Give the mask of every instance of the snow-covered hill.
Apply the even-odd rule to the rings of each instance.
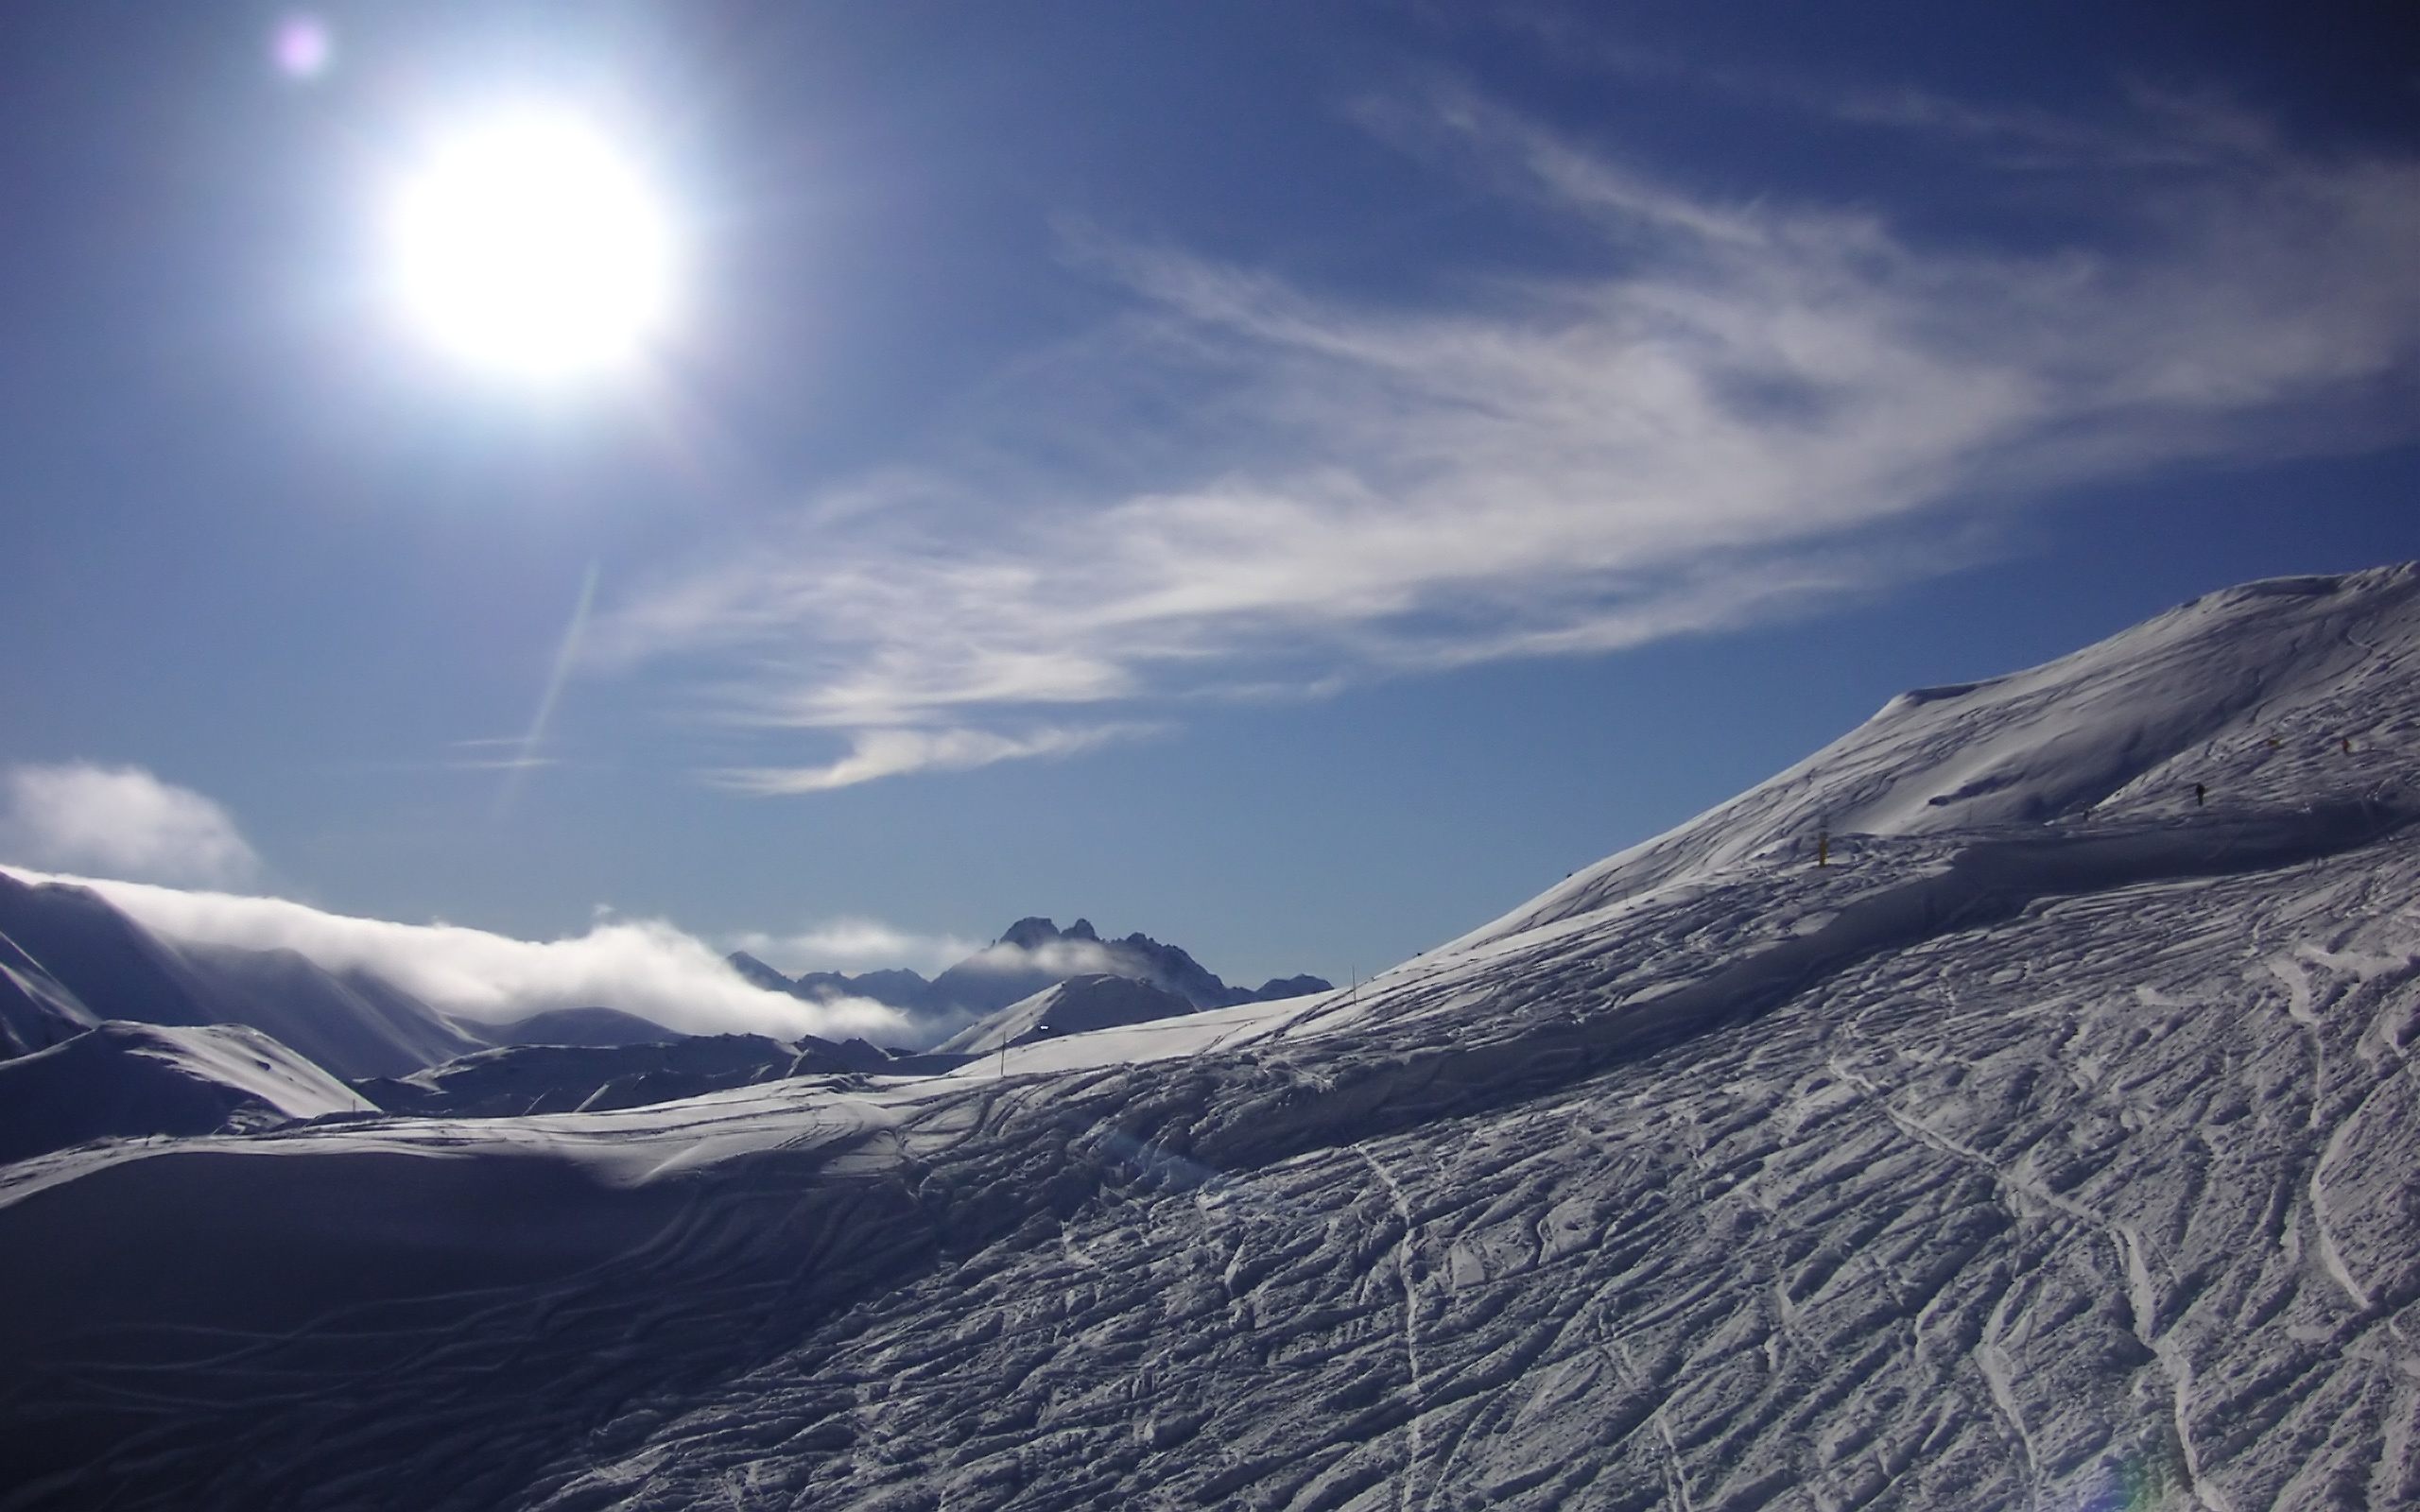
[[[475,1026],[479,1037],[494,1045],[543,1045],[606,1047],[664,1044],[683,1037],[681,1033],[639,1015],[604,1006],[592,1005],[584,1007],[550,1009],[501,1023]]]
[[[320,1069],[259,1030],[241,1025],[174,1027],[111,1021],[44,1050],[0,1063],[0,1161],[9,1161],[92,1140],[242,1131],[339,1112],[372,1112],[374,1108]]]
[[[62,1041],[93,1027],[102,1021],[69,989],[4,933],[0,933],[0,1057],[22,1055]]]
[[[2420,647],[2420,569],[2409,565],[2342,576],[2273,579],[2205,595],[2100,644],[2025,673],[1902,694],[1858,730],[1707,815],[1597,865],[1460,942],[1462,947],[1587,912],[1671,881],[1768,855],[1812,856],[1820,835],[1918,836],[2126,814],[2176,816],[2196,805],[2195,787],[2221,813],[2360,789],[2365,780],[2408,776],[2420,724],[2409,699],[2377,700]]]
[[[1051,1035],[1076,1034],[1193,1014],[1196,1005],[1174,992],[1142,980],[1094,972],[1069,978],[992,1013],[936,1047],[937,1054],[981,1055]]]
[[[837,1072],[845,1069],[838,1062],[765,1036],[682,1037],[666,1041],[610,1045],[524,1044],[481,1051],[401,1078],[368,1078],[354,1084],[356,1091],[389,1112],[463,1117],[493,1117],[545,1112],[607,1110],[664,1102],[815,1071]]]
[[[800,1078],[629,1112],[464,1122],[393,1121],[68,1152],[0,1168],[0,1295],[45,1298],[0,1317],[0,1507],[931,1507],[2344,1508],[2420,1505],[2420,568],[2223,593],[2032,673],[1908,697],[1793,771],[1359,988],[1033,1041],[933,1079]]]

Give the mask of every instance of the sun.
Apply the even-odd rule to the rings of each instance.
[[[607,135],[574,112],[522,107],[496,113],[438,137],[395,190],[389,217],[395,291],[409,324],[439,348],[474,368],[518,379],[555,380],[630,368],[664,335],[673,307],[676,252],[673,221],[647,178]]]

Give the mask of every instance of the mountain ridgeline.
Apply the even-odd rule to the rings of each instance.
[[[1016,921],[993,943],[929,980],[913,971],[890,970],[850,975],[821,971],[790,977],[746,953],[734,953],[729,961],[752,984],[815,1002],[849,997],[871,999],[919,1016],[947,1019],[987,1016],[1078,976],[1101,975],[1146,983],[1176,997],[1197,1011],[1330,991],[1333,984],[1312,974],[1269,980],[1257,988],[1231,987],[1180,948],[1137,933],[1105,940],[1087,919],[1078,919],[1063,932],[1050,918],[1029,917]]]

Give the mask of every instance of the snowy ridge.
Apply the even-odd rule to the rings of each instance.
[[[375,1112],[374,1107],[311,1062],[259,1030],[240,1025],[170,1027],[112,1021],[47,1049],[0,1063],[0,1161],[14,1160],[91,1140],[167,1135],[197,1135],[265,1127],[335,1113]]]
[[[825,1057],[767,1036],[689,1036],[663,1041],[597,1046],[524,1044],[487,1049],[401,1078],[367,1078],[354,1084],[356,1091],[389,1112],[450,1117],[490,1117],[562,1111],[597,1111],[660,1103],[812,1071],[837,1071],[843,1068]]]
[[[72,1038],[102,1021],[6,934],[0,934],[0,1057],[18,1056]]]
[[[937,1055],[983,1055],[1047,1035],[1078,1034],[1195,1013],[1195,1005],[1174,992],[1144,980],[1094,972],[1069,978],[991,1013],[934,1048]]]
[[[2301,763],[2349,737],[2370,747],[2409,735],[2408,712],[2343,696],[2344,690],[2420,676],[2420,562],[2345,576],[2269,580],[2206,595],[2086,649],[2031,670],[1965,685],[1921,690],[1896,697],[1865,725],[1753,790],[1668,833],[1613,856],[1445,949],[1465,948],[1619,902],[1641,891],[1773,852],[1811,855],[1819,834],[1905,836],[2054,820],[2144,807],[2172,813],[2189,804],[2196,781],[2230,795],[2289,801],[2306,789]]]
[[[2224,593],[2037,672],[1899,706],[1773,783],[1573,881],[1495,926],[1358,988],[1032,1041],[935,1079],[798,1078],[627,1112],[466,1122],[394,1120],[68,1152],[0,1168],[0,1286],[51,1302],[0,1318],[0,1506],[606,1508],[1233,1505],[1315,1508],[2359,1507],[2420,1504],[2420,848],[2416,576],[2400,570]],[[1832,865],[1818,867],[1801,830],[1815,812],[1833,820]]]

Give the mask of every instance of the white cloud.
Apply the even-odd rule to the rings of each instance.
[[[169,883],[224,885],[245,883],[259,874],[261,861],[228,813],[211,799],[137,767],[78,763],[16,765],[0,776],[0,856],[33,867],[94,872],[114,877]]]
[[[813,1004],[750,986],[711,945],[662,920],[602,919],[581,936],[535,942],[443,923],[411,924],[330,914],[284,899],[177,889],[133,882],[33,875],[28,880],[69,880],[91,887],[139,922],[174,941],[295,951],[331,971],[368,971],[449,1013],[485,1022],[506,1022],[548,1009],[592,1005],[614,1007],[691,1033],[755,1033],[788,1039],[810,1033],[835,1039],[861,1035],[888,1043],[922,1042],[930,1035],[887,1005],[851,998]]]
[[[1043,729],[1011,735],[972,729],[873,729],[853,732],[850,754],[819,766],[727,769],[708,774],[716,784],[760,796],[824,791],[917,771],[960,771],[1012,759],[1064,755],[1150,732],[1152,727],[1134,723],[1088,727]]]
[[[748,954],[789,975],[826,970],[850,974],[883,969],[911,969],[929,976],[983,948],[986,942],[945,935],[927,935],[903,930],[879,920],[858,917],[840,917],[814,923],[786,936],[752,931],[727,937],[729,948]]]
[[[739,543],[619,607],[598,629],[608,661],[686,655],[718,670],[735,718],[845,734],[851,752],[825,765],[721,774],[740,790],[775,795],[1081,748],[1096,737],[1048,723],[1075,708],[1115,716],[1141,703],[1305,687],[1506,657],[1590,653],[1753,623],[1927,571],[1974,549],[1975,523],[2064,486],[2173,465],[2359,448],[2414,435],[2420,316],[2420,161],[2296,152],[2257,121],[2206,103],[2147,96],[2123,129],[1969,110],[1917,94],[1842,102],[1840,112],[2063,162],[2065,244],[2016,249],[1930,243],[1871,211],[1715,195],[1658,178],[1475,98],[1450,94],[1368,116],[1392,137],[1598,240],[1598,272],[1496,279],[1445,307],[1374,306],[1175,251],[1092,244],[1085,256],[1137,291],[1139,314],[1006,401],[952,480],[852,486],[842,506],[806,505],[777,539]],[[1147,387],[1184,397],[1148,421],[1112,397]],[[1119,437],[1115,455],[1076,433]]]
[[[1005,942],[994,944],[964,963],[970,971],[981,973],[1006,975],[1044,972],[1062,977],[1100,972],[1118,974],[1132,966],[1131,959],[1118,955],[1105,941],[1060,938],[1027,947]]]

